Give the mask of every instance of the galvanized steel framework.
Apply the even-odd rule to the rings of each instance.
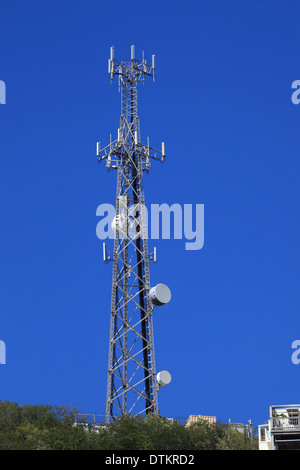
[[[111,80],[117,75],[121,97],[121,116],[117,139],[102,149],[99,142],[97,146],[98,161],[106,160],[107,169],[117,169],[116,214],[114,221],[115,236],[114,240],[112,286],[110,328],[106,412],[107,421],[128,414],[158,413],[157,386],[153,333],[153,322],[152,318],[153,306],[149,297],[150,283],[149,264],[151,260],[148,251],[147,230],[144,206],[143,171],[149,171],[152,160],[164,161],[164,143],[161,151],[151,148],[148,141],[146,145],[141,144],[138,111],[138,82],[144,81],[147,76],[154,77],[154,55],[151,66],[147,64],[144,58],[140,61],[135,59],[133,46],[131,48],[131,62],[118,62],[114,57],[114,48],[111,48],[111,55],[109,61],[109,72]]]

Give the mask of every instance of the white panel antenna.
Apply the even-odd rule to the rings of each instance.
[[[104,241],[103,243],[103,261],[106,263],[110,261],[111,259],[110,254],[107,249],[106,247],[106,243]]]
[[[97,153],[97,157],[100,157],[101,153],[101,143],[99,142],[97,142],[97,151],[96,149]]]

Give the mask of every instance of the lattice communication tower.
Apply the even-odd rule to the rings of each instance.
[[[156,261],[156,248],[150,255],[148,251],[147,225],[143,184],[143,172],[149,172],[152,160],[165,161],[165,146],[163,142],[160,151],[149,146],[149,138],[146,145],[141,143],[138,113],[138,82],[144,82],[146,77],[154,78],[155,56],[152,56],[152,62],[149,66],[143,56],[141,61],[135,59],[134,46],[131,46],[131,62],[118,62],[114,56],[114,47],[111,48],[108,69],[111,80],[117,75],[121,96],[121,115],[117,138],[103,148],[97,142],[97,157],[100,162],[105,160],[107,169],[117,171],[116,211],[112,224],[114,232],[114,242],[113,253],[108,251],[104,241],[103,246],[104,261],[113,261],[108,368],[106,410],[106,420],[116,419],[122,416],[130,414],[134,415],[152,413],[159,414],[157,394],[160,387],[170,383],[171,377],[168,371],[156,372],[153,332],[153,309],[168,303],[171,297],[170,289],[162,283],[151,288],[149,268],[150,263]]]

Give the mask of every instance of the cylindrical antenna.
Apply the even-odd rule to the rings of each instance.
[[[131,45],[131,60],[134,60],[135,58],[135,46],[133,45]]]
[[[103,242],[103,261],[105,262],[107,261],[107,257],[106,246],[105,242]]]
[[[153,83],[155,80],[155,55],[152,55],[152,63],[153,79]]]
[[[112,82],[114,71],[114,47],[113,45],[110,49],[110,58],[108,64],[108,72],[110,73],[111,77],[111,82]]]
[[[165,156],[165,144],[166,143],[162,142],[162,157],[164,160]]]
[[[143,59],[142,57],[143,61],[142,59],[143,65],[143,71],[145,74],[147,69],[146,66],[146,61],[144,57],[144,50],[143,53]]]
[[[152,55],[152,68],[154,71],[155,67],[155,55]]]
[[[101,151],[101,143],[99,142],[97,142],[97,155],[99,158]]]
[[[148,172],[150,168],[150,158],[149,160],[150,150],[149,137],[147,137],[147,149],[146,164],[146,168]]]
[[[110,49],[110,60],[112,60],[113,62],[114,58],[114,47],[113,45]]]

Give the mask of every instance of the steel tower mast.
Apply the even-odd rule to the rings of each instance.
[[[131,46],[131,62],[118,62],[114,57],[114,47],[112,47],[108,66],[111,81],[117,75],[121,99],[121,114],[118,138],[102,149],[99,141],[97,145],[97,156],[99,161],[105,160],[107,169],[117,169],[116,214],[112,224],[114,231],[114,245],[113,254],[107,251],[105,242],[103,246],[104,261],[113,260],[111,307],[107,388],[106,411],[107,421],[129,414],[158,413],[158,405],[157,392],[160,385],[166,384],[157,380],[154,347],[152,313],[155,305],[162,305],[170,301],[170,290],[162,284],[151,289],[150,284],[149,263],[155,260],[157,254],[148,254],[147,225],[143,184],[143,172],[150,169],[151,160],[165,161],[164,142],[160,151],[149,147],[149,138],[146,146],[140,142],[140,130],[138,114],[138,95],[137,90],[138,82],[144,82],[147,76],[154,78],[154,55],[150,67],[144,58],[140,61],[135,59],[134,46]]]

